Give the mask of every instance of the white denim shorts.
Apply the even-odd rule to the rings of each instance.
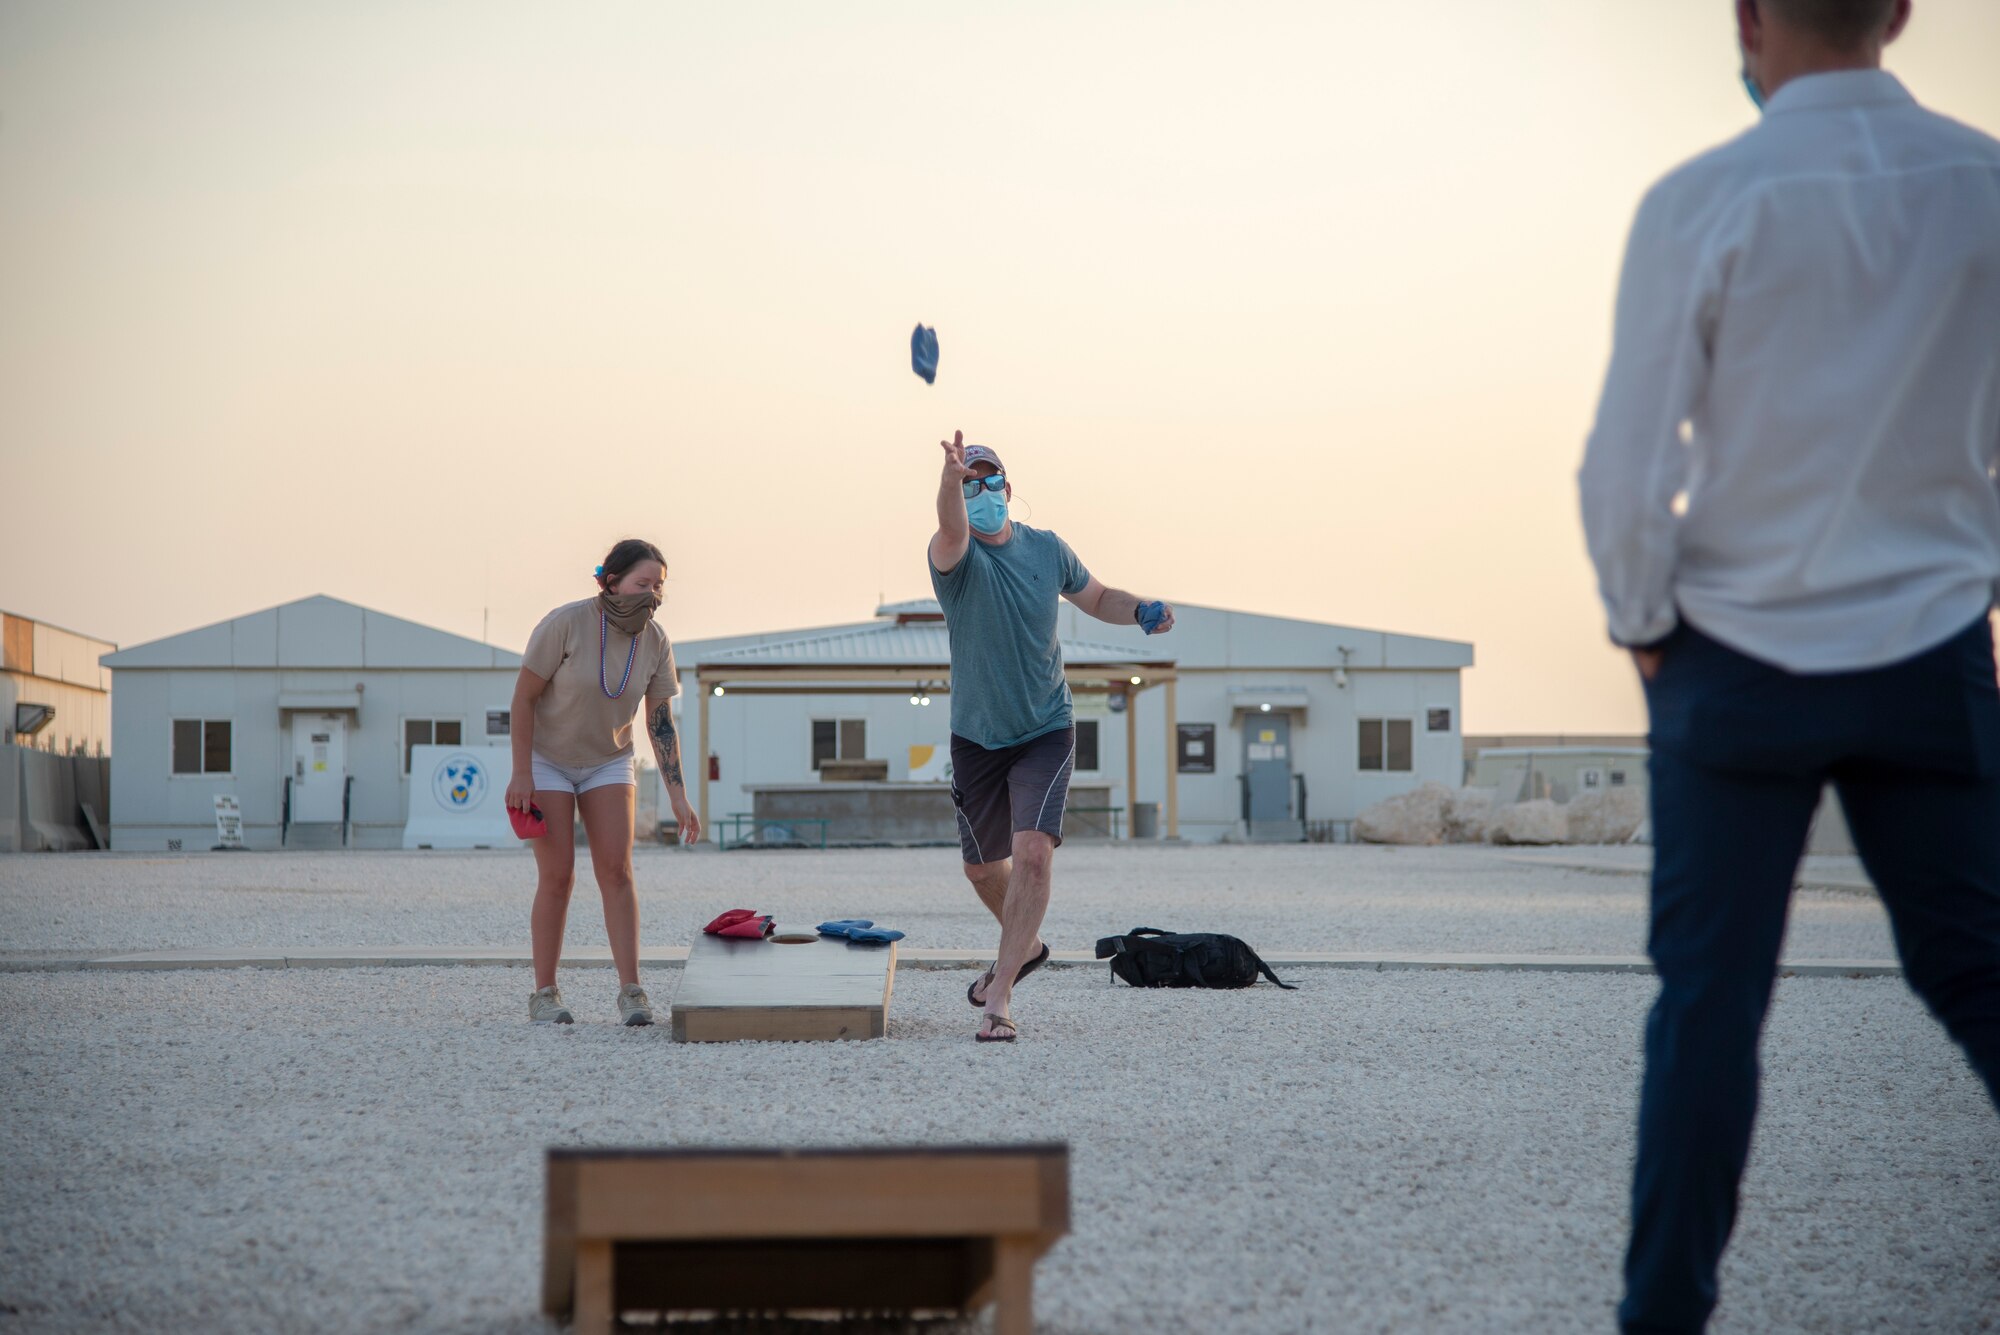
[[[633,755],[629,754],[600,765],[580,767],[558,764],[535,752],[532,756],[532,776],[535,791],[580,794],[596,788],[618,784],[636,787]]]

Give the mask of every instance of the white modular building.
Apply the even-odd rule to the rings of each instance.
[[[114,673],[117,707],[112,720],[112,848],[192,851],[216,844],[218,797],[235,797],[246,847],[400,847],[408,810],[411,758],[417,746],[481,747],[506,743],[520,654],[325,596],[315,596],[105,655],[101,662]]]
[[[1078,715],[1074,789],[1108,790],[1117,831],[1204,841],[1343,839],[1355,814],[1375,801],[1432,780],[1456,787],[1463,767],[1460,674],[1474,662],[1470,643],[1200,606],[1176,605],[1176,629],[1164,638],[1096,621],[1064,602],[1057,626]],[[678,643],[683,684],[681,729],[691,789],[706,776],[709,829],[758,810],[759,797],[828,779],[899,786],[946,781],[949,749],[949,651],[941,612],[934,600],[882,605],[872,621]],[[698,763],[705,734],[709,763]]]

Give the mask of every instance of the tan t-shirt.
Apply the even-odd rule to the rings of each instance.
[[[679,693],[679,683],[671,642],[656,618],[638,635],[629,681],[619,699],[608,698],[606,690],[617,692],[634,639],[610,627],[604,641],[600,683],[600,615],[595,597],[555,608],[533,631],[523,656],[523,666],[550,683],[536,702],[532,750],[553,763],[580,767],[604,764],[633,753],[633,722],[642,696],[649,713]]]

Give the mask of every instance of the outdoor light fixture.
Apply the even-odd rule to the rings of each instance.
[[[1339,646],[1338,651],[1341,657],[1341,664],[1334,670],[1334,683],[1337,688],[1344,689],[1348,686],[1347,662],[1353,651],[1349,646]]]
[[[1142,677],[1134,675],[1130,679],[1130,684],[1134,686],[1140,686],[1142,683]]]
[[[16,703],[14,711],[14,732],[20,736],[32,736],[38,733],[52,721],[56,714],[55,706],[37,703]]]
[[[718,684],[712,688],[712,695],[719,698],[725,694],[725,689],[722,685]]]
[[[1268,702],[1260,704],[1260,712],[1267,713],[1271,711],[1271,706]]]

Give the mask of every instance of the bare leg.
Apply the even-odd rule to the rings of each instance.
[[[996,921],[1004,923],[1003,913],[1012,865],[1011,858],[989,863],[963,863],[963,872],[982,902],[993,915]]]
[[[533,799],[545,816],[547,833],[531,842],[537,864],[538,882],[531,914],[531,950],[536,990],[554,985],[563,941],[567,912],[574,879],[574,797],[567,792],[536,791]]]
[[[596,879],[601,892],[607,934],[620,985],[637,984],[639,923],[632,858],[636,789],[630,784],[608,784],[579,795],[578,803],[589,844]]]
[[[1006,920],[1004,914],[1013,865],[1012,857],[987,864],[964,864],[964,872],[981,900],[1004,929]],[[1038,934],[1027,957],[1031,959],[1042,949]],[[975,998],[983,1004],[985,987],[976,984],[974,991]]]
[[[991,985],[987,988],[983,1010],[990,1016],[1009,1017],[1012,986],[1020,968],[1040,950],[1039,929],[1045,916],[1049,900],[1055,840],[1045,833],[1032,830],[1017,832],[1013,838],[1012,869],[1001,917],[1001,942]]]

